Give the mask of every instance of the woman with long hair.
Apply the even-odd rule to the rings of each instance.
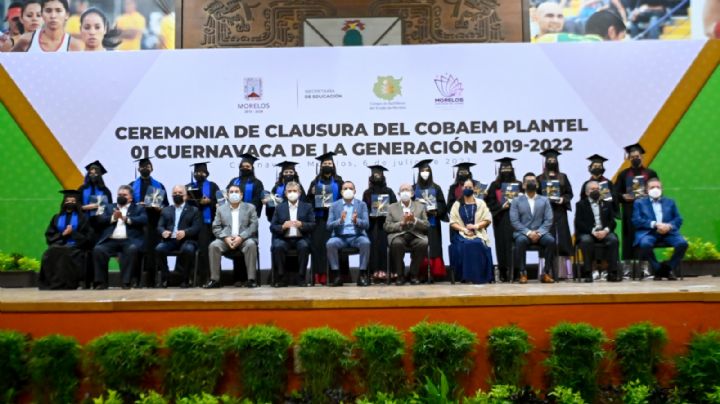
[[[29,33],[34,32],[41,28],[43,23],[42,12],[41,0],[27,0],[23,5],[21,15],[21,22],[23,26],[24,33]]]
[[[69,16],[69,6],[67,0],[41,0],[42,16],[44,24],[41,28],[34,32],[24,34],[16,41],[13,51],[20,52],[55,52],[78,51],[84,50],[81,42],[71,37],[65,30],[65,25]]]
[[[85,51],[104,51],[108,49],[114,49],[120,42],[120,36],[117,30],[108,28],[108,22],[107,18],[103,12],[96,8],[89,8],[82,13],[80,19],[80,36],[83,43]]]

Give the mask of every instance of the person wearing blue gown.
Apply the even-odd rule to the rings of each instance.
[[[456,277],[463,282],[481,284],[494,282],[494,276],[492,256],[487,229],[491,225],[492,217],[489,209],[483,200],[475,197],[474,192],[474,182],[469,179],[463,183],[463,196],[455,202],[451,208],[449,217],[451,233],[450,258],[451,264],[456,272]]]

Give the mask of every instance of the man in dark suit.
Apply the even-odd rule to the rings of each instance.
[[[674,272],[682,259],[688,247],[687,242],[679,231],[682,224],[682,218],[675,203],[672,199],[662,197],[662,185],[659,179],[651,178],[647,183],[647,192],[649,197],[634,201],[632,223],[636,230],[634,246],[639,247],[642,258],[648,260],[654,272],[654,280],[661,280],[664,276],[670,280],[676,280]],[[653,251],[654,246],[660,243],[664,243],[674,248],[673,254],[670,260],[661,264],[657,261]]]
[[[120,253],[120,267],[123,289],[129,289],[136,259],[139,252],[143,248],[144,238],[144,227],[148,220],[145,209],[135,204],[133,198],[133,187],[123,185],[118,189],[116,202],[111,209],[106,209],[105,213],[98,218],[98,224],[104,227],[103,231],[93,251],[93,259],[95,271],[95,289],[108,289],[108,264],[110,256],[115,253]]]
[[[605,245],[607,253],[604,257],[608,260],[608,281],[622,281],[622,275],[618,273],[618,238],[614,232],[616,225],[614,214],[614,208],[611,201],[605,201],[601,198],[599,181],[591,180],[586,183],[584,192],[587,197],[582,199],[576,203],[576,214],[574,224],[576,235],[576,242],[582,251],[584,259],[584,272],[590,277],[585,279],[589,282],[593,282],[591,263],[596,259],[594,244],[601,243]]]
[[[514,230],[513,236],[516,250],[516,259],[519,264],[520,274],[519,283],[527,283],[527,275],[525,267],[526,259],[526,252],[529,245],[538,244],[543,248],[544,270],[541,279],[541,283],[553,283],[554,281],[550,274],[552,268],[555,252],[555,239],[550,232],[553,222],[552,208],[548,199],[544,196],[537,194],[538,184],[536,176],[532,173],[527,173],[523,178],[523,186],[526,193],[512,200],[510,210],[510,220]]]
[[[202,227],[202,220],[198,208],[187,203],[187,192],[184,185],[175,185],[172,190],[172,205],[163,208],[157,228],[161,241],[156,248],[162,273],[159,282],[160,287],[166,288],[168,275],[167,256],[169,252],[180,251],[176,265],[176,272],[180,273],[182,277],[180,288],[188,288],[190,263],[197,248],[197,239]]]
[[[298,286],[307,286],[305,273],[310,252],[310,238],[315,226],[315,216],[313,206],[306,202],[300,200],[301,188],[297,182],[292,181],[285,184],[284,201],[274,209],[270,227],[272,238],[271,252],[272,256],[272,268],[276,277],[275,287],[282,287],[287,285],[286,273],[285,269],[287,252],[291,249],[297,250],[298,258]]]

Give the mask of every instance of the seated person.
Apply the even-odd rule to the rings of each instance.
[[[475,197],[474,192],[474,182],[468,178],[463,185],[463,197],[457,200],[451,208],[449,221],[451,230],[455,230],[451,234],[451,263],[461,281],[477,284],[489,283],[494,281],[494,275],[492,253],[488,245],[489,241],[487,230],[491,223],[492,217],[490,211],[484,201]]]
[[[355,186],[351,181],[346,181],[342,184],[341,191],[342,199],[334,202],[329,209],[329,216],[326,226],[327,230],[331,232],[331,236],[326,245],[328,263],[335,278],[330,286],[342,286],[342,277],[339,273],[339,249],[349,247],[360,249],[359,273],[357,282],[357,286],[368,286],[367,267],[370,250],[370,241],[365,231],[369,226],[369,216],[366,204],[355,197]]]
[[[78,191],[70,190],[61,191],[64,195],[59,213],[53,216],[45,233],[48,248],[42,256],[41,268],[39,276],[39,286],[40,290],[57,289],[77,289],[79,283],[85,276],[85,249],[90,247],[92,242],[92,229],[86,216],[82,213],[79,202],[81,196]]]
[[[310,238],[315,226],[315,218],[313,206],[301,200],[302,190],[301,186],[295,181],[291,181],[284,184],[284,201],[274,208],[270,228],[272,235],[271,251],[272,255],[272,267],[276,277],[274,286],[278,287],[287,286],[286,271],[286,255],[289,249],[297,250],[298,268],[298,286],[307,286],[305,274],[310,252]]]
[[[231,184],[227,190],[229,203],[221,205],[217,209],[213,224],[213,233],[216,238],[209,246],[209,263],[211,274],[210,279],[203,288],[220,288],[221,262],[223,254],[232,251],[241,251],[244,257],[248,280],[246,285],[249,289],[258,286],[255,278],[257,266],[257,240],[258,218],[255,204],[243,202],[243,194],[240,186]]]
[[[632,221],[636,231],[634,245],[640,248],[641,259],[649,261],[654,274],[654,280],[661,280],[664,276],[669,280],[676,280],[674,272],[682,259],[688,247],[688,243],[679,232],[682,223],[682,219],[675,203],[672,199],[662,197],[662,185],[659,179],[652,178],[647,181],[647,190],[648,198],[639,199],[634,202]],[[656,259],[653,249],[658,243],[663,243],[673,247],[674,251],[670,260],[661,264]]]
[[[188,288],[190,265],[193,261],[195,252],[197,248],[197,241],[202,225],[202,220],[198,208],[187,203],[188,196],[184,185],[175,185],[172,190],[172,205],[162,209],[157,229],[161,239],[156,248],[162,273],[159,282],[160,287],[167,287],[168,270],[167,261],[167,254],[176,251],[180,252],[176,264],[176,272],[180,273],[182,277],[180,288]]]
[[[544,263],[543,274],[541,278],[541,283],[553,283],[554,281],[550,274],[554,260],[555,250],[555,238],[549,233],[553,222],[552,208],[548,199],[544,196],[537,194],[538,186],[536,176],[530,172],[523,177],[523,187],[526,193],[512,200],[510,211],[510,220],[514,230],[513,236],[516,250],[516,260],[519,264],[520,274],[519,282],[523,284],[527,283],[526,262],[526,253],[528,246],[532,244],[541,246]]]
[[[388,236],[388,243],[390,251],[390,269],[393,273],[398,274],[397,285],[403,285],[408,281],[412,284],[418,284],[418,276],[421,263],[427,257],[428,239],[427,233],[429,225],[424,204],[412,200],[413,194],[412,184],[402,184],[399,189],[400,201],[392,204],[388,207],[388,215],[384,224],[384,229]],[[404,257],[406,249],[411,251],[411,261],[409,272],[405,270]]]
[[[614,214],[614,209],[612,201],[605,201],[601,199],[599,182],[591,180],[586,183],[584,192],[586,196],[576,203],[576,213],[574,223],[576,235],[576,243],[582,251],[584,260],[584,273],[588,275],[587,281],[592,282],[593,278],[591,265],[596,258],[594,244],[601,243],[605,245],[607,253],[604,257],[608,262],[608,281],[622,281],[622,275],[618,273],[618,238],[614,232],[616,225]]]
[[[103,231],[93,251],[93,259],[95,271],[95,289],[108,289],[108,264],[111,254],[120,254],[120,269],[123,289],[129,289],[138,254],[144,246],[144,227],[148,221],[148,217],[144,208],[134,203],[133,196],[133,188],[127,185],[119,186],[116,202],[111,209],[106,209],[103,215],[99,217],[98,224],[103,226]]]

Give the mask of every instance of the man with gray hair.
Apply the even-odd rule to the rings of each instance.
[[[614,232],[616,225],[612,203],[601,198],[599,185],[598,181],[590,180],[585,186],[584,192],[587,198],[583,198],[576,203],[576,214],[574,224],[576,235],[576,243],[582,251],[584,259],[583,273],[587,275],[586,282],[593,282],[591,265],[594,260],[601,257],[596,255],[595,244],[601,244],[605,253],[603,257],[608,261],[608,281],[622,281],[622,274],[618,273],[618,238]]]
[[[413,285],[418,283],[418,275],[421,262],[427,257],[428,239],[427,235],[429,224],[424,205],[416,202],[412,201],[413,189],[412,184],[402,184],[399,189],[399,201],[390,205],[388,209],[388,214],[383,228],[388,235],[388,244],[390,249],[391,265],[389,270],[398,274],[397,285],[403,285],[408,281]],[[405,271],[404,256],[408,249],[411,253],[411,262],[409,273]]]

